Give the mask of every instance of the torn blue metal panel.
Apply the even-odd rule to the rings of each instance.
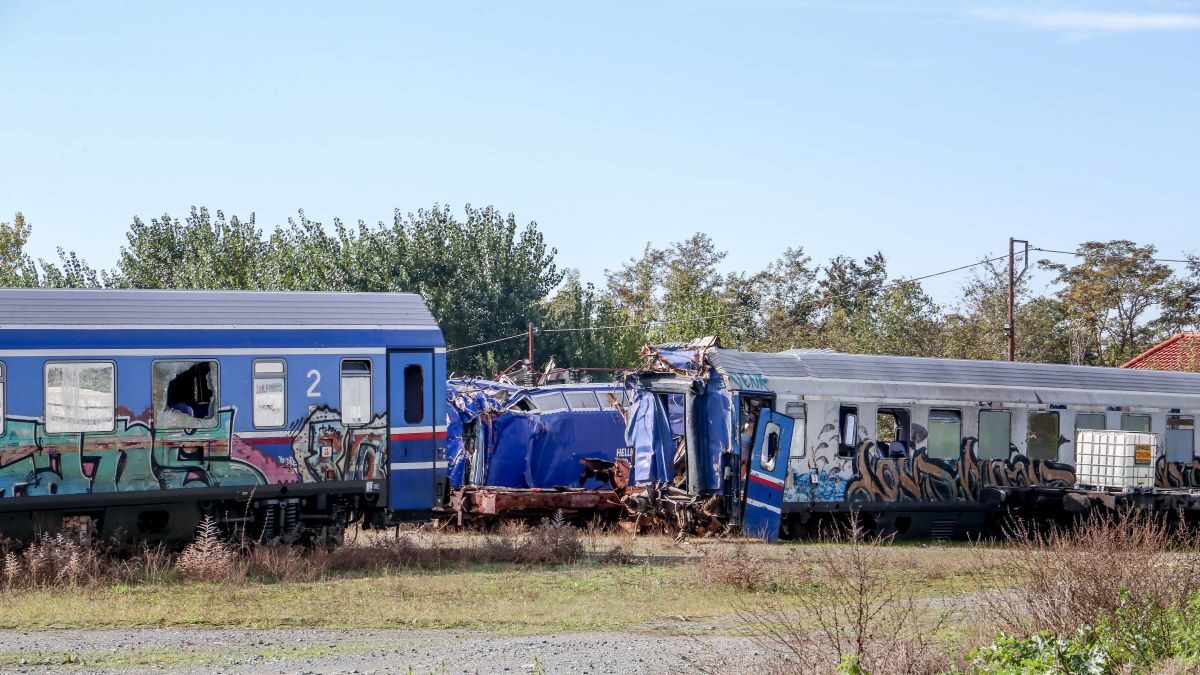
[[[466,485],[513,488],[532,488],[581,487],[591,489],[605,488],[607,484],[594,479],[584,480],[583,459],[600,459],[615,463],[619,451],[625,448],[623,417],[610,401],[624,399],[623,386],[616,384],[585,384],[527,387],[482,380],[450,380],[448,384],[448,398],[459,419],[457,428],[452,417],[449,423],[450,473],[451,485],[456,488]]]
[[[634,449],[633,485],[661,484],[672,481],[674,477],[674,433],[662,400],[656,394],[637,388],[633,393],[625,436],[625,443]]]

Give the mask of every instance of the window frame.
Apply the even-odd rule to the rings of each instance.
[[[370,425],[374,417],[374,363],[370,357],[344,357],[339,360],[339,399],[338,404],[339,419],[345,427],[360,427]],[[348,422],[345,415],[344,392],[344,385],[347,378],[351,379],[358,378],[368,379],[367,396],[367,416],[365,421]],[[346,362],[364,362],[368,365],[365,373],[359,372],[346,373],[345,366]]]
[[[220,426],[220,401],[221,393],[220,360],[214,357],[206,358],[165,358],[151,360],[151,406],[154,410],[154,428],[174,431],[188,429],[213,429]],[[168,427],[160,426],[158,422],[158,412],[155,402],[154,368],[158,363],[190,363],[197,364],[202,362],[207,362],[215,365],[214,374],[214,397],[211,420],[205,418],[206,422],[211,421],[211,426],[181,427],[172,426]]]
[[[1196,458],[1196,417],[1193,415],[1187,415],[1180,413],[1171,413],[1166,416],[1165,425],[1164,442],[1164,455],[1169,462],[1182,463],[1192,463]],[[1190,422],[1191,442],[1191,452],[1189,457],[1185,460],[1175,459],[1171,459],[1171,442],[1172,420],[1187,420]]]
[[[115,361],[110,359],[92,360],[48,360],[43,363],[43,425],[47,434],[56,434],[115,433],[116,429],[117,388],[117,365]],[[48,377],[48,371],[52,366],[61,364],[82,365],[110,365],[112,372],[112,398],[113,402],[111,418],[112,422],[111,427],[106,430],[78,431],[50,431],[48,409],[49,402],[48,391],[49,386]]]
[[[981,408],[978,413],[977,422],[978,433],[977,438],[977,454],[979,459],[991,461],[996,460],[1008,460],[1011,454],[1013,434],[1013,418],[1012,409],[1006,408]],[[983,451],[983,442],[982,426],[983,416],[987,413],[1004,413],[1008,416],[1007,435],[1008,444],[1004,449],[1002,457],[984,456]]]
[[[288,415],[288,365],[286,359],[279,357],[266,357],[252,359],[251,396],[251,424],[256,429],[287,429]],[[256,414],[258,408],[256,400],[255,382],[260,379],[281,379],[283,383],[283,411],[281,425],[271,425],[259,424]],[[279,373],[266,373],[259,375],[257,367],[258,363],[278,363],[283,367]]]
[[[403,382],[404,401],[402,415],[406,426],[419,426],[425,421],[427,403],[424,386],[425,380],[425,366],[420,363],[407,363],[401,371],[401,377]],[[413,399],[410,395],[409,373],[414,371],[418,373],[420,381],[418,401],[420,401],[419,418],[414,420],[410,414],[410,403]],[[435,419],[432,424],[437,424]]]
[[[1153,433],[1153,418],[1151,414],[1147,413],[1122,412],[1119,422],[1120,427],[1120,431],[1131,433]],[[1124,428],[1124,423],[1127,418],[1143,418],[1147,420],[1147,431],[1138,431]]]
[[[6,424],[7,418],[7,365],[5,361],[0,361],[0,436],[7,435],[7,428]]]
[[[857,432],[861,424],[861,420],[859,417],[859,406],[842,403],[839,403],[838,418],[838,458],[850,458],[854,457],[857,447]],[[847,419],[852,416],[854,419],[854,433],[855,437],[850,443],[846,443],[845,435]]]
[[[571,411],[595,412],[603,409],[601,405],[597,394],[594,390],[586,389],[585,390],[567,391],[563,392],[568,406]],[[589,396],[592,402],[591,407],[577,407],[572,403],[571,398],[572,394],[579,396]]]
[[[891,444],[899,441],[905,447],[904,456],[911,452],[912,422],[912,413],[911,408],[904,406],[885,405],[876,405],[875,436],[875,443],[877,448],[880,442],[879,435],[879,419],[881,415],[891,416],[895,424],[894,430],[895,438],[891,441],[882,441],[888,443],[888,457],[899,457],[899,455],[892,455],[893,451]]]
[[[931,439],[933,435],[932,431],[934,423],[933,419],[935,413],[952,413],[956,416],[958,429],[957,438],[957,443],[952,456],[948,457],[936,456],[930,451],[931,445],[927,439],[926,451],[926,455],[933,459],[940,459],[944,461],[955,461],[961,458],[962,454],[962,443],[964,435],[964,417],[963,410],[959,408],[930,408],[928,412],[927,425],[927,438]],[[939,424],[949,424],[945,422],[939,422]]]
[[[1062,420],[1058,410],[1036,410],[1032,409],[1027,411],[1026,420],[1026,443],[1025,454],[1028,459],[1044,461],[1057,461],[1059,448],[1060,446],[1058,442],[1061,437],[1062,425]],[[1034,415],[1052,415],[1055,420],[1055,437],[1053,441],[1054,445],[1052,456],[1048,457],[1033,457],[1031,443],[1033,426],[1032,422]]]
[[[807,433],[807,405],[804,401],[797,402],[793,401],[785,404],[783,414],[793,420],[792,438],[788,450],[788,460],[799,459],[807,455],[806,437]],[[802,414],[797,418],[793,413],[794,408]]]
[[[1079,431],[1103,431],[1107,430],[1107,414],[1103,412],[1091,411],[1082,411],[1080,412],[1075,412],[1073,424],[1075,433],[1078,434]],[[1102,426],[1098,429],[1094,427],[1079,427],[1079,419],[1084,416],[1091,417],[1099,417],[1102,421]]]
[[[531,394],[529,397],[534,409],[540,412],[550,413],[570,410],[569,405],[565,396],[562,391],[544,391]],[[550,398],[557,397],[562,403],[561,407],[549,408],[543,408],[539,402],[538,398]]]
[[[760,468],[768,472],[774,472],[782,447],[781,441],[782,429],[780,423],[773,421],[768,421],[764,429],[763,441],[759,456],[759,464]],[[774,447],[774,455],[770,454],[772,436],[775,440]]]

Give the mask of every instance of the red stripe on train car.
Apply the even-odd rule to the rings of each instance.
[[[784,488],[782,484],[769,481],[754,474],[750,474],[749,479],[750,481],[769,487],[773,489],[782,491]]]
[[[424,431],[404,432],[392,433],[389,438],[394,441],[403,440],[424,440],[442,438],[447,438],[447,432],[443,430],[434,432]]]
[[[239,437],[235,432],[234,436],[246,443],[252,445],[292,444],[293,438],[289,436],[271,437],[247,437],[249,438]]]

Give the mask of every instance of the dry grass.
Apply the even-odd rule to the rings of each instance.
[[[737,615],[764,651],[772,656],[761,668],[769,674],[831,672],[844,668],[851,672],[921,674],[945,672],[950,666],[950,657],[934,644],[947,618],[944,612],[934,611],[923,599],[920,588],[897,579],[896,570],[912,569],[910,563],[896,556],[889,539],[866,535],[854,520],[845,530],[826,537],[826,545],[807,548],[803,557],[791,562],[787,571],[802,586],[787,596],[745,597],[734,606]]]
[[[1194,532],[1181,530],[1164,518],[1131,511],[1122,513],[1094,514],[1069,526],[1040,531],[1013,526],[1012,541],[1003,547],[979,546],[975,552],[977,562],[991,571],[984,583],[998,583],[1002,586],[1019,586],[1019,592],[995,592],[980,594],[981,608],[1009,634],[1032,634],[1046,629],[1058,636],[1115,616],[1119,610],[1166,608],[1200,593],[1200,552]]]

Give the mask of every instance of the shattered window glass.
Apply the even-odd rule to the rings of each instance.
[[[255,427],[276,428],[285,426],[286,420],[286,367],[282,360],[256,360],[254,364],[253,385],[253,423]]]
[[[46,432],[53,433],[112,432],[115,427],[115,365],[110,362],[61,362],[46,364],[45,418]]]
[[[371,373],[371,361],[363,359],[347,359],[342,362],[341,369],[341,415],[343,424],[366,424],[370,422],[372,417],[371,386],[372,382]]]
[[[217,426],[218,392],[218,363],[212,360],[173,360],[153,362],[152,371],[152,397],[155,427],[161,429],[188,429],[213,428]]]

